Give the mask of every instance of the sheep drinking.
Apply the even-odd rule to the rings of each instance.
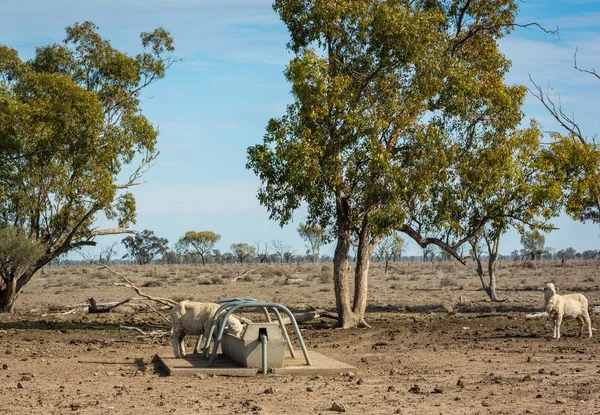
[[[208,335],[211,327],[213,316],[220,307],[218,303],[207,303],[188,301],[182,301],[171,310],[173,348],[175,357],[183,357],[186,355],[185,350],[184,339],[186,335]],[[231,316],[228,318],[226,331],[231,334],[239,337],[243,329],[243,324],[235,317]]]

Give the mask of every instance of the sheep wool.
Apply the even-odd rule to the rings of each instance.
[[[185,350],[184,339],[186,335],[207,335],[210,330],[213,316],[220,307],[218,303],[209,303],[186,301],[182,301],[171,309],[172,331],[172,339],[174,354],[175,357],[183,357],[186,355]],[[227,332],[234,335],[239,336],[243,330],[243,324],[235,317],[231,315],[228,319]]]
[[[543,289],[545,298],[545,308],[549,317],[553,322],[553,338],[560,339],[560,329],[563,317],[576,318],[579,324],[579,336],[582,335],[584,325],[587,324],[589,338],[592,336],[591,320],[588,309],[588,299],[583,295],[578,293],[562,295],[556,294],[556,289],[553,283],[546,283]]]

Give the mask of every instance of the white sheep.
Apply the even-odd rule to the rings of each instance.
[[[560,339],[560,327],[564,317],[577,318],[579,325],[579,336],[583,335],[582,334],[584,323],[587,324],[589,337],[592,337],[591,319],[588,310],[588,299],[583,295],[578,293],[562,295],[556,294],[556,289],[553,283],[546,283],[543,289],[545,298],[545,308],[548,315],[554,322],[553,333],[553,338]]]
[[[175,357],[183,357],[186,355],[185,350],[184,339],[187,334],[194,335],[208,335],[212,322],[212,318],[221,305],[216,303],[208,303],[188,301],[183,301],[172,308],[171,312],[172,328],[172,339],[174,354]],[[234,335],[239,336],[243,330],[243,326],[239,319],[231,315],[228,319],[227,332]],[[199,337],[194,350],[195,354],[200,341]]]

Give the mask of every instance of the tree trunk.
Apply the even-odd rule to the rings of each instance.
[[[481,260],[481,254],[474,243],[471,244],[473,248],[474,256],[477,263],[477,275],[479,276],[482,287],[492,302],[496,302],[500,301],[497,296],[496,291],[496,284],[495,265],[497,260],[499,241],[495,241],[492,244],[488,243],[488,249],[489,253],[488,262],[488,273],[487,278],[484,271]]]
[[[13,276],[10,281],[6,282],[6,287],[0,291],[0,313],[12,313],[16,299],[18,294],[17,285],[17,278]]]
[[[343,199],[338,198],[337,205],[337,242],[333,260],[334,266],[334,288],[336,300],[336,307],[338,315],[338,326],[345,328],[356,327],[357,320],[350,306],[348,273],[349,275],[348,266],[349,264],[348,257],[350,249],[350,229],[349,208],[347,201]]]
[[[372,252],[378,241],[371,241],[371,230],[368,217],[366,215],[363,219],[362,228],[359,237],[359,241],[357,249],[357,255],[355,273],[354,300],[353,305],[353,311],[359,327],[370,327],[365,320],[366,307],[367,303],[368,285],[368,274]]]

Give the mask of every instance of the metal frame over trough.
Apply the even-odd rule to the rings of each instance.
[[[157,355],[160,361],[170,375],[211,374],[237,376],[252,376],[261,373],[309,375],[326,374],[354,371],[356,368],[315,352],[309,354],[294,316],[288,308],[277,303],[259,301],[252,298],[235,298],[218,301],[222,304],[213,317],[210,332],[206,334],[205,342],[201,354],[189,355],[182,359]],[[262,309],[268,322],[249,323],[239,338],[224,332],[229,318],[236,310],[257,308]],[[296,354],[281,315],[283,312],[289,319],[305,359],[299,359]],[[203,336],[197,339],[195,350],[197,350]],[[277,322],[272,321],[270,312],[276,316]],[[217,354],[220,345],[223,354]]]

